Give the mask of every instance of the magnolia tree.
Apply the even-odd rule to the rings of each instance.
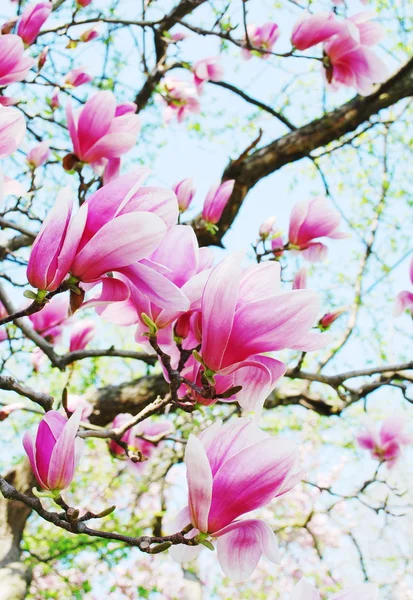
[[[413,600],[413,577],[408,526],[412,487],[407,468],[411,442],[413,285],[411,171],[413,61],[411,57],[412,7],[408,2],[341,0],[289,0],[284,2],[189,0],[62,0],[34,2],[2,0],[0,47],[0,357],[0,599],[49,598],[268,598],[288,600]]]

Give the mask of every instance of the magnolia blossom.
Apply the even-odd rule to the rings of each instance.
[[[374,84],[381,83],[386,80],[388,73],[387,67],[384,63],[371,49],[368,45],[363,45],[350,34],[335,35],[325,43],[324,49],[325,57],[324,62],[326,77],[329,84],[334,88],[344,85],[350,87],[354,87],[361,95],[369,95],[374,89]]]
[[[70,273],[75,281],[97,282],[107,273],[133,264],[146,257],[157,248],[165,235],[167,227],[177,220],[178,209],[175,195],[171,191],[154,187],[142,188],[141,184],[148,174],[148,170],[141,169],[122,177],[92,194],[72,219],[73,196],[67,189],[60,192],[53,208],[47,216],[33,245],[27,269],[29,283],[40,290],[54,291]],[[143,265],[140,269],[137,264],[135,279],[150,297],[154,296],[165,306],[182,306],[181,294],[173,295],[164,277],[155,273],[149,266]]]
[[[249,42],[252,48],[246,47],[242,49],[241,55],[244,60],[248,60],[254,55],[265,59],[269,57],[272,49],[280,34],[278,25],[276,23],[268,22],[262,25],[262,26],[248,25],[247,29],[248,35],[248,41],[246,37],[243,43],[247,44]]]
[[[329,597],[329,600],[379,600],[378,586],[371,584],[363,584],[354,587],[348,588]],[[304,579],[301,579],[294,588],[291,600],[321,600],[320,595],[314,586]]]
[[[179,209],[181,213],[185,212],[189,207],[191,203],[196,192],[196,189],[191,178],[187,178],[173,185],[172,188],[177,197]]]
[[[4,341],[9,338],[8,337],[7,330],[5,326],[3,325],[4,326],[0,326],[0,342]],[[3,304],[0,301],[0,319],[6,318],[8,315],[8,313]]]
[[[38,144],[32,148],[29,152],[26,157],[27,162],[31,168],[35,169],[44,164],[48,159],[50,155],[50,149],[48,143],[44,141]]]
[[[130,451],[137,453],[139,452],[143,455],[144,459],[149,459],[153,454],[160,440],[173,432],[173,427],[171,423],[165,420],[160,420],[154,421],[148,418],[127,430],[120,440],[126,443]],[[128,413],[120,413],[115,418],[112,424],[112,428],[117,428],[122,426],[134,417]],[[125,450],[112,439],[109,444],[110,451],[114,456],[121,457],[125,456]],[[141,471],[145,466],[146,460],[139,462],[128,460],[128,464],[136,470]]]
[[[393,311],[394,316],[400,316],[403,312],[408,311],[413,316],[413,291],[403,291],[398,294]],[[410,263],[410,280],[413,285],[413,257]]]
[[[218,223],[233,191],[235,183],[235,180],[228,180],[223,183],[213,185],[209,190],[205,199],[202,211],[202,217],[207,223],[214,224]]]
[[[320,320],[319,323],[319,327],[323,330],[328,329],[332,324],[334,322],[343,314],[346,312],[346,308],[342,308],[335,311],[329,312],[324,315],[323,316]]]
[[[272,528],[264,522],[254,518],[240,519],[243,515],[268,504],[273,499],[290,491],[301,478],[302,474],[297,472],[298,453],[295,445],[284,439],[280,440],[272,438],[258,428],[252,420],[240,418],[222,425],[216,422],[197,437],[190,435],[185,454],[185,463],[187,468],[188,506],[181,511],[176,520],[176,527],[182,529],[190,524],[194,527],[186,536],[201,541],[210,538],[216,543],[218,560],[225,574],[236,582],[249,578],[263,554],[273,562],[280,563],[280,555]],[[202,549],[202,545],[192,546],[181,545],[170,548],[171,557],[180,562],[185,562],[197,556]]]
[[[193,67],[194,79],[194,83],[199,94],[203,91],[203,86],[204,82],[209,81],[221,81],[223,78],[223,68],[220,62],[220,57],[210,57],[197,61]]]
[[[305,267],[302,267],[302,268],[298,270],[294,277],[292,288],[294,290],[301,289],[305,289],[307,286],[307,271]]]
[[[17,105],[20,101],[19,99],[15,97],[5,96],[0,96],[0,105],[5,107]]]
[[[189,83],[172,77],[164,77],[162,84],[162,99],[167,105],[164,114],[165,123],[169,122],[175,114],[178,122],[182,123],[189,113],[199,114],[200,110],[200,105],[195,87]]]
[[[60,91],[58,87],[55,87],[53,91],[52,96],[50,99],[50,107],[53,109],[51,110],[55,110],[60,107],[59,95],[59,91]]]
[[[81,7],[85,7],[89,5],[92,1],[93,0],[76,0],[78,5]]]
[[[81,421],[89,421],[89,417],[93,412],[93,405],[87,400],[82,396],[78,396],[73,394],[69,394],[67,398],[66,407],[69,413],[73,413],[77,410],[81,410]]]
[[[23,436],[23,445],[28,457],[34,474],[41,487],[56,494],[68,487],[72,480],[83,449],[84,441],[76,436],[81,419],[81,410],[79,409],[68,419],[57,411],[48,411],[39,424],[35,441],[27,431]]]
[[[295,205],[291,213],[289,231],[289,244],[294,248],[303,251],[303,256],[310,261],[315,262],[325,259],[327,252],[327,247],[322,243],[316,240],[326,237],[336,239],[341,239],[348,236],[339,230],[341,219],[340,213],[329,204],[325,198],[321,197],[316,197],[308,201],[303,201]]]
[[[70,334],[70,352],[81,350],[85,349],[89,342],[93,339],[95,335],[96,325],[92,320],[88,319],[82,319],[77,322],[72,328]]]
[[[24,408],[25,405],[21,403],[11,403],[3,406],[0,406],[0,422],[5,420],[11,413],[21,409]]]
[[[284,244],[283,240],[281,236],[277,236],[277,237],[271,239],[271,248],[275,257],[280,258],[284,253]]]
[[[192,358],[188,361],[186,377],[200,384],[202,373],[212,381],[218,394],[222,394],[232,387],[242,386],[242,390],[236,394],[236,399],[242,407],[248,410],[260,410],[264,401],[286,369],[284,363],[263,354],[287,348],[310,351],[324,347],[329,340],[318,333],[311,332],[319,310],[319,300],[316,294],[309,290],[300,290],[281,292],[280,265],[274,262],[266,262],[242,270],[242,255],[235,254],[228,257],[212,270],[203,292],[200,312],[196,314],[192,324],[195,339],[201,344],[200,352],[202,363]],[[198,401],[205,404],[214,402],[197,397]]]
[[[140,120],[136,114],[136,106],[133,102],[117,105],[115,96],[110,91],[101,91],[92,96],[81,109],[73,113],[70,99],[66,107],[67,122],[74,149],[74,159],[91,164],[94,169],[98,171],[104,168],[104,176],[110,174],[110,179],[116,178],[120,168],[120,157],[134,147],[140,127]],[[68,155],[72,159],[68,162],[73,163],[73,155]],[[72,167],[70,163],[68,167],[70,171]]]
[[[276,233],[276,229],[274,226],[276,221],[276,217],[274,216],[270,216],[262,223],[259,229],[259,234],[261,239],[265,241],[266,239]]]
[[[65,78],[64,83],[65,87],[79,87],[79,86],[89,82],[93,79],[85,70],[84,67],[78,67],[68,72]]]
[[[0,159],[8,156],[17,150],[24,138],[26,131],[26,126],[23,114],[17,109],[10,107],[6,107],[0,106]]]
[[[302,51],[327,40],[334,35],[348,30],[348,24],[344,21],[339,21],[334,13],[322,12],[311,14],[303,12],[302,16],[294,26],[291,37],[291,41],[294,47]]]
[[[372,457],[380,461],[386,462],[390,468],[394,466],[400,457],[402,450],[402,446],[412,443],[412,438],[404,432],[405,425],[405,421],[402,417],[392,416],[382,422],[379,432],[373,424],[364,431],[358,434],[356,439],[360,447],[365,449],[370,450]]]
[[[45,306],[42,310],[29,316],[33,329],[53,345],[61,339],[63,332],[63,325],[66,321],[68,317],[69,303],[67,296],[60,295],[55,297],[49,302]]]
[[[41,52],[38,58],[37,64],[38,70],[39,71],[41,70],[46,62],[49,51],[49,47],[45,47]]]
[[[37,3],[33,3],[27,6],[22,15],[19,23],[17,32],[27,46],[32,44],[36,39],[42,26],[51,13],[53,6],[51,2],[39,2]]]
[[[81,33],[79,37],[80,41],[87,43],[95,39],[99,36],[99,30],[97,27],[93,27]]]

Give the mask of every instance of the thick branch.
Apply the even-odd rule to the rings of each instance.
[[[313,151],[330,143],[355,130],[373,116],[404,98],[413,96],[413,57],[393,76],[378,88],[376,92],[366,97],[357,96],[342,106],[311,122],[291,132],[247,156],[230,162],[223,175],[223,180],[235,179],[236,182],[232,196],[225,209],[219,224],[219,229],[215,234],[207,231],[198,232],[198,238],[201,245],[222,245],[222,239],[234,221],[248,192],[259,180],[276,171],[285,165],[309,156]],[[196,218],[195,223],[200,219]]]

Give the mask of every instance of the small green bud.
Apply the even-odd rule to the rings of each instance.
[[[145,313],[141,313],[141,318],[144,323],[148,327],[150,335],[156,335],[158,328],[154,321]]]

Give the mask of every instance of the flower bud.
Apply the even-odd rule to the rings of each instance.
[[[191,178],[187,178],[173,185],[172,189],[177,196],[179,209],[181,213],[185,212],[189,207],[192,201],[196,191]]]

